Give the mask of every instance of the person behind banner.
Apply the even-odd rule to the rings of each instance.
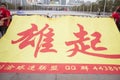
[[[22,9],[23,9],[22,6],[18,6],[17,10],[18,9],[19,10],[15,13],[18,15],[23,15],[24,13]]]
[[[119,31],[120,33],[120,6],[118,7],[117,7],[115,11],[112,13],[112,17],[114,18]]]
[[[2,36],[5,34],[10,23],[10,19],[11,17],[10,12],[7,8],[7,4],[5,3],[1,3],[0,8],[0,30],[2,34]]]

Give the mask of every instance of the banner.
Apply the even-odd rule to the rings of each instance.
[[[8,29],[6,34],[0,39],[0,72],[18,72],[23,73],[21,72],[28,73],[65,73],[86,74],[120,74],[120,34],[112,18],[97,18],[83,17],[63,16],[55,18],[48,18],[41,16],[36,15],[32,16],[13,16],[13,19]]]

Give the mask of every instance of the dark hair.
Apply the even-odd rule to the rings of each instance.
[[[17,10],[18,8],[18,10],[22,10],[22,6],[18,6]]]
[[[116,10],[116,12],[120,12],[120,6],[118,6]]]
[[[1,3],[0,5],[5,5],[3,6],[7,7],[7,4],[5,3]]]

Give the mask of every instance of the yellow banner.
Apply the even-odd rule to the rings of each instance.
[[[120,34],[112,18],[93,18],[79,17],[67,16],[63,16],[56,18],[48,18],[40,16],[34,15],[36,16],[13,16],[13,19],[8,29],[6,34],[0,39],[0,62],[13,62],[17,63],[21,62],[30,63],[71,63],[80,64],[78,63],[85,64],[116,64],[120,65]]]

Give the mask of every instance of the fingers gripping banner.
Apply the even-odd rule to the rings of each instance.
[[[74,73],[78,74],[82,73],[89,74],[120,74],[120,43],[119,45],[120,40],[120,36],[116,26],[113,19],[111,18],[87,18],[79,17],[65,16],[57,18],[48,18],[40,16],[13,16],[13,19],[8,29],[6,34],[0,39],[0,72],[23,72],[30,73],[28,72],[47,73]]]

